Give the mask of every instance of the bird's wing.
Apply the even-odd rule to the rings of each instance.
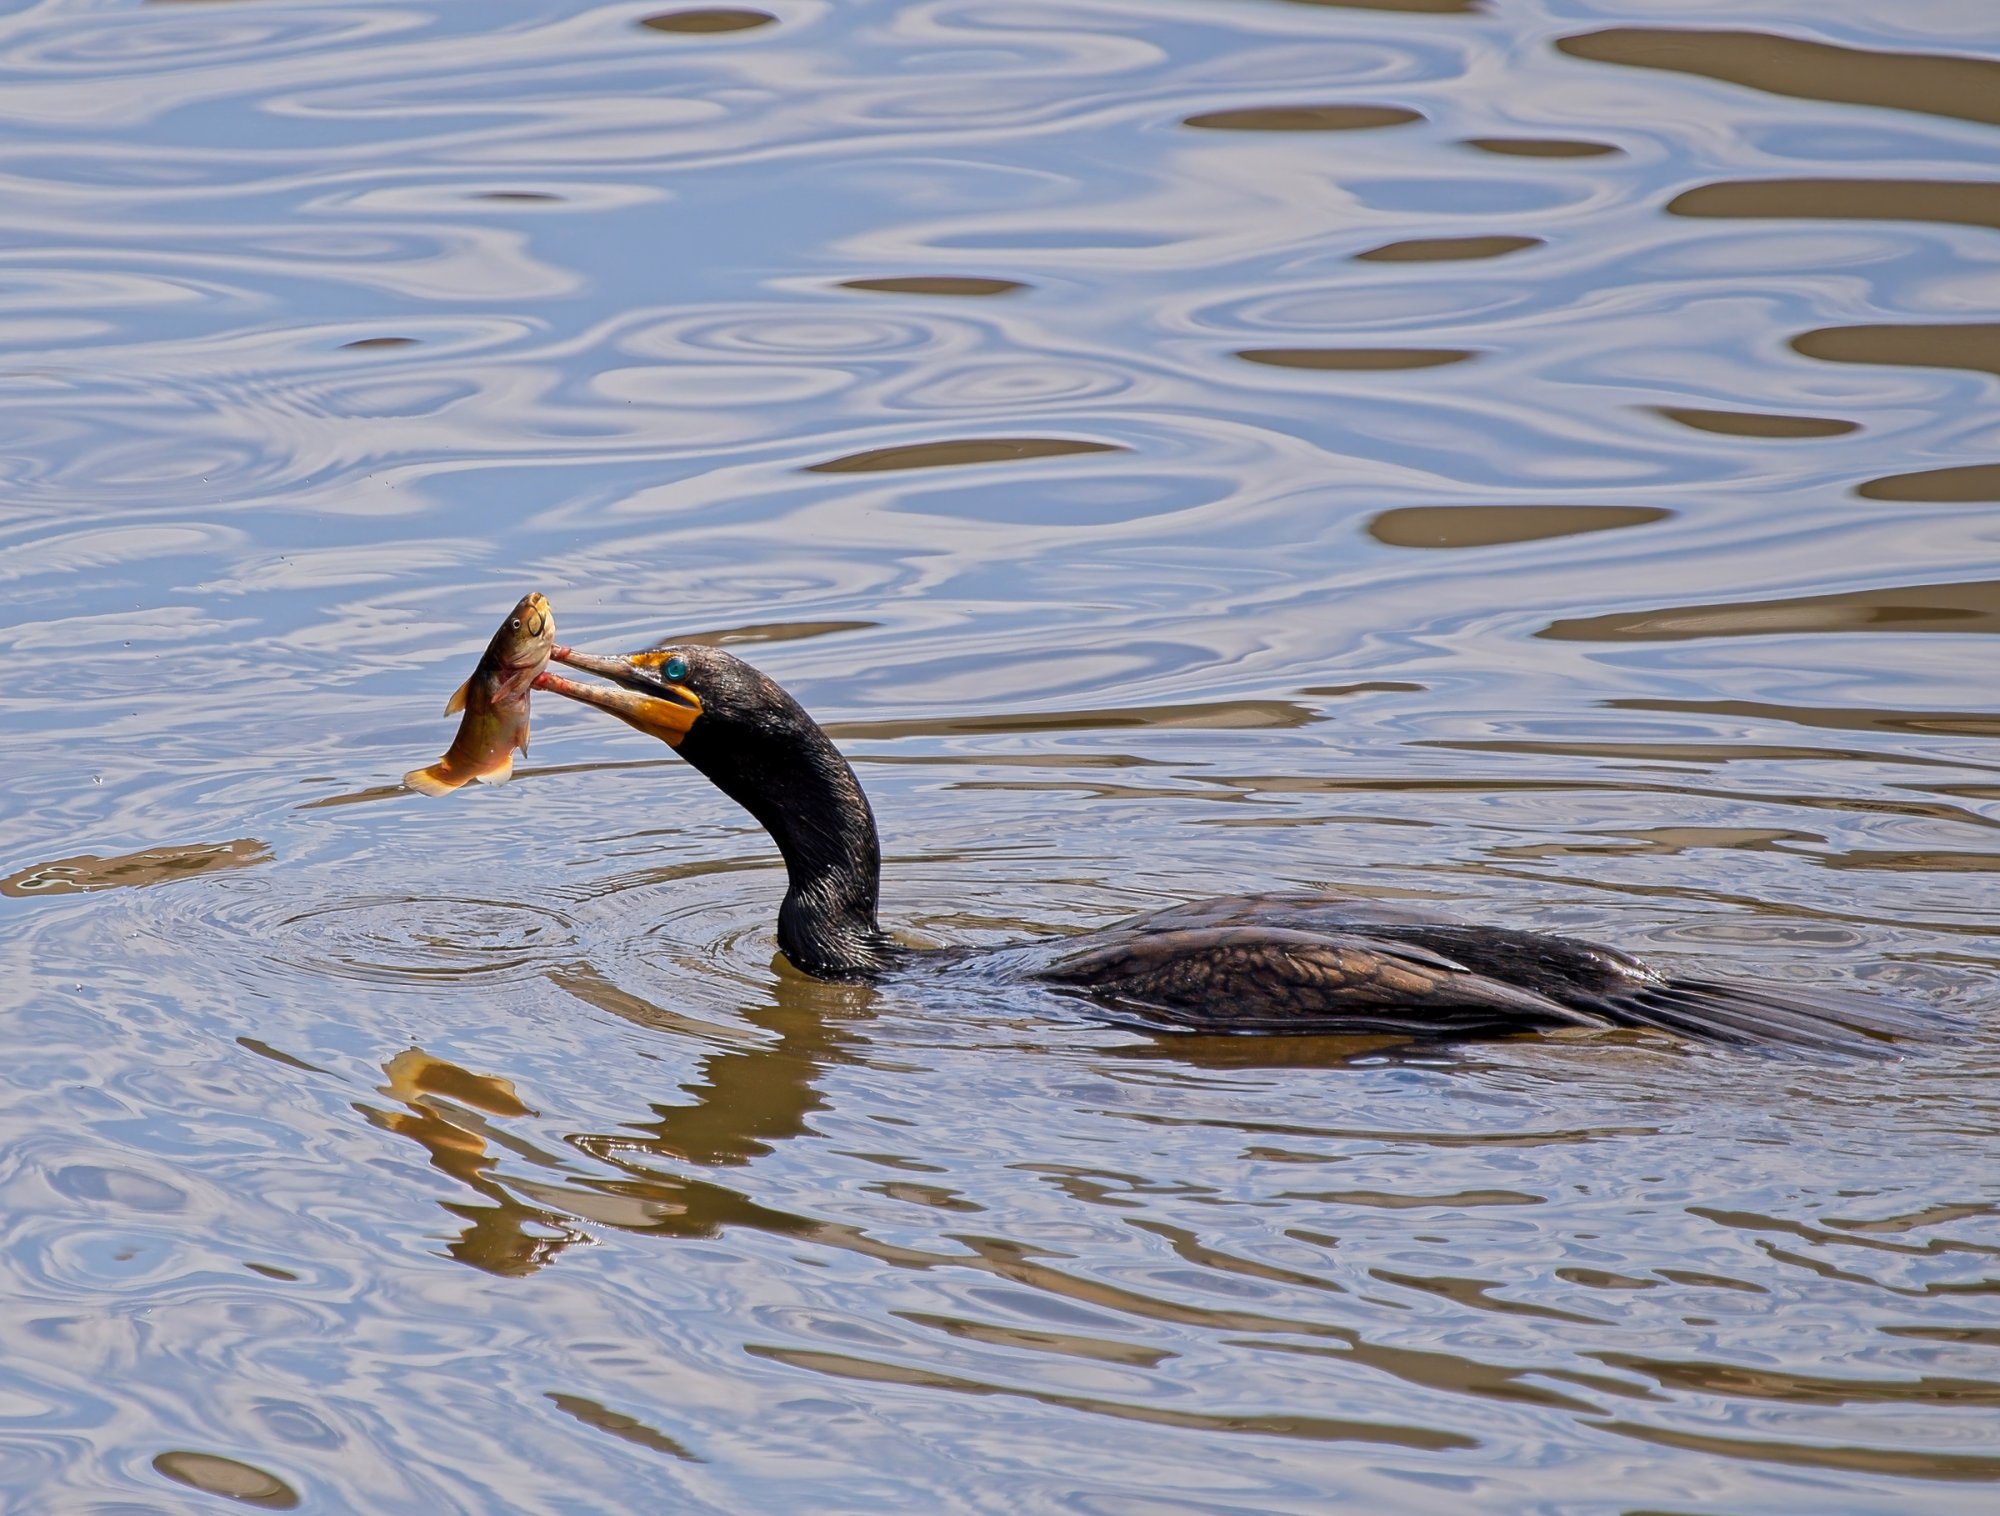
[[[1355,926],[1448,925],[1450,918],[1413,901],[1379,897],[1364,897],[1324,891],[1268,893],[1206,898],[1172,904],[1125,920],[1116,929],[1137,932],[1163,932],[1236,927],[1335,935]]]
[[[1609,1018],[1573,1009],[1542,995],[1472,972],[1446,956],[1418,946],[1372,941],[1359,935],[1232,927],[1206,927],[1118,936],[1079,947],[1047,964],[1040,977],[1112,1006],[1137,1011],[1165,1024],[1203,1031],[1460,1034],[1477,1030],[1525,1030],[1565,1025],[1605,1027]]]

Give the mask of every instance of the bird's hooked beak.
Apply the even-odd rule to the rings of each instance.
[[[534,682],[533,688],[557,693],[604,710],[642,732],[677,748],[704,709],[700,697],[684,685],[667,683],[657,670],[666,653],[641,653],[625,656],[592,655],[559,645],[550,653],[553,660],[613,682],[618,688],[579,683],[554,673],[543,672]]]

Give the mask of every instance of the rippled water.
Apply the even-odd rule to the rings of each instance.
[[[0,1490],[22,1511],[631,1512],[1970,1512],[2000,1471],[2000,993],[1993,935],[2000,764],[1991,650],[2000,625],[1999,37],[1989,7],[1958,0],[1435,0],[607,5],[40,0],[0,18],[0,643],[10,655],[0,813]],[[996,942],[1217,891],[1329,886],[1434,899],[1462,915],[1583,931],[1680,967],[1874,987],[1966,1015],[1974,1030],[1887,1067],[1716,1053],[1638,1037],[1551,1037],[1401,1056],[1327,1039],[1154,1040],[988,988],[815,986],[773,962],[774,854],[741,813],[653,742],[549,701],[518,782],[425,802],[395,785],[450,737],[437,711],[508,604],[536,587],[583,648],[726,636],[828,718],[876,799],[897,928],[929,942]]]

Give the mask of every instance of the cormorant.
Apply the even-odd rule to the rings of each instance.
[[[1269,894],[1205,900],[1148,913],[1097,931],[1006,948],[922,950],[900,946],[877,924],[880,846],[871,808],[852,769],[822,729],[778,684],[726,651],[685,643],[622,657],[593,656],[558,645],[552,659],[612,682],[596,686],[545,672],[534,685],[592,705],[665,742],[752,815],[775,840],[789,875],[777,925],[778,947],[797,970],[827,980],[871,979],[923,967],[971,968],[1072,993],[1158,1028],[1205,1032],[1402,1034],[1419,1037],[1492,1036],[1565,1027],[1644,1027],[1714,1042],[1880,1053],[1890,1039],[1927,1029],[1919,1013],[1872,996],[1815,989],[1798,993],[1665,974],[1615,949],[1566,936],[1451,921],[1407,906],[1334,895]]]

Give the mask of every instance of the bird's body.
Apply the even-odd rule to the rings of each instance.
[[[536,685],[597,706],[670,745],[752,814],[773,837],[787,866],[788,888],[777,920],[779,949],[803,973],[824,979],[872,979],[923,970],[1032,982],[1161,1028],[1235,1033],[1378,1033],[1438,1037],[1490,1036],[1558,1028],[1651,1028],[1711,1041],[1868,1052],[1926,1028],[1921,1015],[1876,997],[1814,989],[1808,995],[1666,975],[1614,949],[1565,936],[1456,922],[1401,904],[1329,894],[1270,894],[1204,900],[1153,912],[1080,936],[929,956],[895,943],[878,925],[879,845],[873,815],[853,771],[817,723],[778,685],[725,651],[693,644],[611,659],[556,647],[555,660],[614,681],[615,689],[545,674]]]

